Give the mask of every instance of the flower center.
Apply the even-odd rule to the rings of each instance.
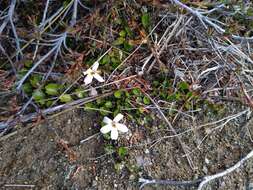
[[[116,122],[113,121],[112,123],[112,127],[116,128]]]
[[[97,72],[91,69],[88,69],[87,72],[88,75],[92,75],[92,76],[96,74]]]

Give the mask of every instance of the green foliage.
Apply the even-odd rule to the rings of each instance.
[[[144,97],[143,98],[143,103],[147,105],[151,104],[150,103],[150,99],[146,96]]]
[[[112,102],[108,100],[107,102],[106,100],[105,107],[108,108],[112,108],[113,106]]]
[[[66,103],[72,101],[72,99],[71,95],[67,94],[63,94],[65,95],[61,95],[59,99],[60,99],[61,102]]]
[[[45,103],[45,99],[44,101],[45,98],[45,95],[43,91],[39,90],[35,90],[32,94],[34,100],[38,103],[42,105],[46,104]]]
[[[133,33],[130,28],[126,26],[124,30],[122,30],[119,32],[119,36],[113,43],[113,45],[118,46],[119,46],[123,47],[125,51],[129,52],[133,49],[133,45],[130,43],[129,38],[132,38],[133,37]]]
[[[84,98],[85,96],[85,92],[82,90],[84,89],[78,88],[76,89],[75,90],[75,95],[79,98]]]
[[[133,49],[133,45],[130,44],[128,40],[123,37],[119,36],[121,37],[118,37],[113,43],[113,45],[117,46],[122,45],[123,45],[124,50],[128,52],[132,50]]]
[[[17,79],[20,80],[28,71],[28,69],[26,68],[21,69],[19,72],[18,70]]]
[[[24,63],[25,67],[30,68],[33,64],[32,60],[26,60]]]
[[[198,109],[201,103],[200,102],[201,100],[199,96],[195,92],[190,89],[190,86],[186,81],[178,82],[174,88],[172,85],[172,81],[168,79],[164,76],[159,77],[161,78],[157,78],[153,81],[152,86],[152,90],[153,88],[151,95],[156,97],[159,96],[159,98],[168,102],[174,102],[174,109],[181,109],[185,110]],[[172,111],[169,112],[174,114]]]
[[[100,63],[103,67],[104,65],[105,70],[107,69],[111,71],[112,70],[114,70],[122,61],[122,60],[125,56],[123,52],[119,50],[115,50],[117,49],[111,51],[101,59]],[[124,43],[123,41],[122,45]]]
[[[252,17],[253,15],[253,7],[249,7],[247,10],[246,16],[247,15],[248,17]]]
[[[45,98],[45,94],[40,90],[37,90],[33,92],[33,99],[37,101],[38,100],[44,99]]]
[[[100,114],[104,116],[108,116],[110,112],[111,111],[108,111],[106,107],[100,107],[99,110]]]
[[[96,60],[93,56],[92,58],[88,59],[85,61],[85,65],[92,66],[93,64]]]
[[[143,27],[147,29],[150,25],[150,17],[148,13],[144,13],[141,18],[141,20]]]
[[[131,45],[128,41],[124,41],[123,46],[125,51],[129,52],[133,49],[133,45]]]
[[[128,36],[131,38],[134,36],[133,31],[129,28],[131,27],[125,26],[125,28],[124,28]]]
[[[61,86],[59,84],[53,83],[51,83],[47,85],[46,84],[45,89],[47,94],[50,95],[58,95],[60,92]]]
[[[33,86],[31,87],[38,88],[40,86],[40,82],[42,79],[41,75],[40,75],[34,74],[36,75],[32,75],[30,79],[30,84]]]
[[[93,103],[89,102],[90,103],[86,103],[84,106],[84,109],[87,110],[89,110],[93,108],[97,108],[96,107]]]
[[[120,99],[122,95],[122,91],[120,90],[118,90],[114,92],[114,97],[119,99],[119,97]]]
[[[53,101],[51,100],[47,100],[46,103],[46,107],[50,107],[53,103]]]
[[[106,145],[105,144],[104,150],[106,154],[111,154],[115,152],[115,150],[114,146],[113,146],[110,144]]]
[[[63,7],[67,7],[71,1],[72,0],[64,0],[63,3]]]
[[[137,96],[138,96],[142,93],[141,92],[139,88],[134,88],[133,90],[132,88],[132,93]]]
[[[120,45],[124,44],[125,40],[125,38],[123,37],[118,37],[113,43],[113,45],[117,46]]]
[[[127,34],[125,30],[121,30],[119,34],[120,37],[125,38]]]
[[[108,54],[104,56],[101,61],[100,64],[103,65],[110,63],[111,59],[110,61],[110,56]]]
[[[33,91],[32,85],[28,82],[26,83],[24,83],[22,87],[23,91],[27,94],[31,94]]]
[[[153,82],[153,86],[155,87],[159,87],[160,83],[160,82],[156,80],[154,81]]]
[[[138,88],[134,89],[133,89],[129,92],[125,90],[117,90],[113,95],[113,96],[102,99],[95,100],[97,101],[93,103],[94,104],[89,103],[85,105],[86,109],[90,106],[94,109],[98,110],[101,115],[105,115],[111,117],[115,117],[118,113],[122,113],[122,110],[129,109],[131,110],[131,109],[133,105],[131,102],[136,102],[142,105],[146,103],[146,104],[150,104],[150,102],[148,98],[144,96]],[[128,111],[132,113],[130,114],[136,115],[136,110],[132,110],[133,111]],[[144,109],[139,109],[142,110],[137,112],[140,116],[140,112],[144,113]],[[134,95],[137,94],[139,95]]]
[[[189,89],[189,84],[187,82],[183,81],[184,82],[180,82],[178,85],[179,90],[183,92],[190,90]]]
[[[122,159],[124,159],[128,153],[128,149],[124,147],[119,147],[117,152],[119,157]]]

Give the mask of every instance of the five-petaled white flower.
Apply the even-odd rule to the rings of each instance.
[[[119,132],[118,131],[122,132],[123,133],[129,132],[128,131],[128,129],[126,125],[119,123],[120,120],[123,119],[124,116],[122,114],[118,114],[112,121],[110,118],[106,117],[104,117],[103,122],[107,124],[100,129],[101,133],[105,134],[109,132],[111,132],[111,139],[113,140],[117,140]]]
[[[92,66],[92,67],[82,73],[85,75],[87,75],[84,80],[85,85],[87,85],[91,83],[93,79],[94,78],[98,80],[100,82],[104,82],[104,79],[100,76],[98,71],[97,71],[99,64],[100,63],[96,61]]]

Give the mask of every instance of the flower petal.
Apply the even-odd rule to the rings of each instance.
[[[85,78],[84,81],[85,85],[87,85],[91,83],[93,78],[93,76],[88,74]]]
[[[87,70],[82,72],[84,73],[83,74],[84,76],[88,74]]]
[[[104,82],[104,79],[97,73],[96,73],[93,75],[95,79],[96,79],[100,82]]]
[[[95,71],[97,70],[99,66],[99,62],[97,60],[92,66],[92,70]]]
[[[113,140],[117,140],[118,138],[118,130],[117,129],[112,127],[111,132],[111,139]]]
[[[122,119],[123,119],[124,116],[123,115],[119,113],[120,114],[116,114],[118,115],[113,119],[113,121],[118,122]]]
[[[112,122],[112,120],[110,118],[106,117],[104,117],[103,122],[107,124],[111,124]]]
[[[93,71],[89,68],[90,69],[88,69],[82,73],[84,74],[82,75],[87,75]]]
[[[105,134],[111,131],[112,130],[112,126],[108,124],[108,125],[103,126],[100,130],[101,133]]]
[[[121,131],[120,132],[124,133],[128,132],[128,129],[126,125],[118,123],[116,123],[117,130]]]

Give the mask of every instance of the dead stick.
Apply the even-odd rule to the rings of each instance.
[[[91,102],[99,98],[108,96],[112,94],[114,92],[110,92],[99,96],[80,99],[72,102],[46,109],[41,111],[41,114],[44,116],[51,114],[58,111],[71,108],[82,105],[86,103]],[[31,121],[40,115],[38,114],[40,113],[32,113],[25,115],[21,115],[18,117],[4,122],[0,122],[0,130],[4,130],[8,128],[12,127],[18,124],[18,123],[22,123]]]

